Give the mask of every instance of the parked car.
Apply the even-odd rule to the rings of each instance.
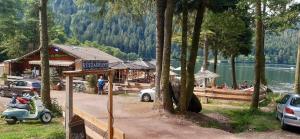
[[[152,89],[144,89],[140,91],[139,96],[141,101],[145,102],[149,102],[154,100],[155,96],[155,88],[150,88]]]
[[[31,80],[27,79],[25,80],[19,80],[11,81],[9,84],[1,86],[0,89],[0,96],[5,97],[12,97],[13,94],[15,94],[19,96],[21,96],[25,93],[27,93],[32,94],[30,95],[36,94],[40,95],[41,84],[40,81],[36,80]]]
[[[297,94],[287,94],[278,102],[277,107],[277,118],[281,121],[281,125],[282,129],[286,129],[287,126],[293,126],[300,127],[300,96]]]

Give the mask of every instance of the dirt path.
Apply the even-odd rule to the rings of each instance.
[[[295,129],[290,129],[287,131],[280,130],[265,132],[248,132],[242,133],[235,135],[239,138],[244,139],[300,139],[300,133],[299,128],[293,128]]]
[[[182,120],[174,116],[170,116],[168,117],[159,115],[159,113],[152,110],[152,103],[144,103],[140,102],[136,96],[114,96],[114,125],[122,130],[126,133],[126,138],[131,139],[183,139],[188,137],[190,139],[200,139],[198,138],[209,139],[236,139],[235,135],[221,130],[210,128],[203,128],[195,125],[191,122],[184,120]],[[82,110],[94,115],[99,119],[106,120],[107,116],[107,111],[106,107],[107,101],[107,96],[101,96],[85,94],[74,94],[74,105]],[[64,92],[52,92],[52,97],[57,98],[60,103],[64,105]]]

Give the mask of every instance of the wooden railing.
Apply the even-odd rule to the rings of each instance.
[[[90,123],[94,126],[99,129],[103,132],[109,131],[108,130],[108,126],[106,122],[101,121],[92,115],[82,111],[79,109],[75,107],[73,109],[74,113],[86,121]],[[113,137],[116,139],[125,139],[125,133],[119,129],[114,127],[113,130]],[[86,134],[94,139],[98,139],[102,137],[102,135],[100,135],[96,132],[90,128],[86,126]]]
[[[217,99],[230,100],[246,101],[250,101],[252,100],[252,96],[253,92],[249,91],[236,90],[226,89],[220,89],[208,88],[204,89],[196,88],[194,90],[195,95],[201,97]],[[259,99],[261,100],[265,99],[266,95],[266,91],[261,91],[260,94]]]

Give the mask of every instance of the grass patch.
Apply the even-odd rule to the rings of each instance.
[[[278,93],[272,93],[268,92],[264,101],[259,104],[261,106],[259,107],[264,107],[268,106],[268,105],[273,103],[274,104],[275,103],[276,105],[276,101],[280,100],[282,97],[283,96]]]
[[[230,123],[235,132],[242,132],[247,130],[254,131],[269,131],[271,130],[280,129],[280,125],[278,121],[276,120],[275,113],[273,112],[251,111],[247,109],[243,110],[225,110],[223,109],[220,113],[227,117],[229,117],[231,122]]]
[[[206,121],[208,122],[202,125],[204,127],[211,128],[222,129],[222,124],[216,121]]]
[[[225,100],[221,100],[211,99],[210,101],[209,99],[209,104],[213,104],[228,105],[232,106],[245,107],[249,107],[250,105],[251,104],[247,102],[237,101]]]
[[[280,125],[279,121],[277,121],[275,116],[275,112],[252,111],[249,110],[249,107],[247,107],[241,106],[239,110],[235,107],[229,108],[231,107],[224,107],[224,105],[217,104],[215,105],[209,104],[205,104],[201,113],[206,114],[217,113],[229,118],[228,124],[229,124],[232,129],[232,132],[239,133],[237,132],[252,131],[268,131],[280,129]],[[223,124],[210,123],[209,125],[204,127],[212,127],[220,129],[222,129],[223,128],[219,126]]]
[[[2,119],[0,119],[0,139],[63,139],[65,138],[65,134],[63,125],[60,123],[59,119],[53,119],[52,123],[47,124],[43,124],[39,121],[28,121],[13,125],[9,125]]]

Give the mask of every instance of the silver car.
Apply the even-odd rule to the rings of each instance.
[[[145,102],[149,102],[154,100],[155,96],[155,88],[150,88],[152,89],[144,89],[140,91],[139,96],[141,101]]]
[[[282,129],[286,129],[287,126],[293,126],[300,127],[300,96],[297,94],[287,94],[278,102],[277,107],[277,118],[281,121],[281,125]]]

